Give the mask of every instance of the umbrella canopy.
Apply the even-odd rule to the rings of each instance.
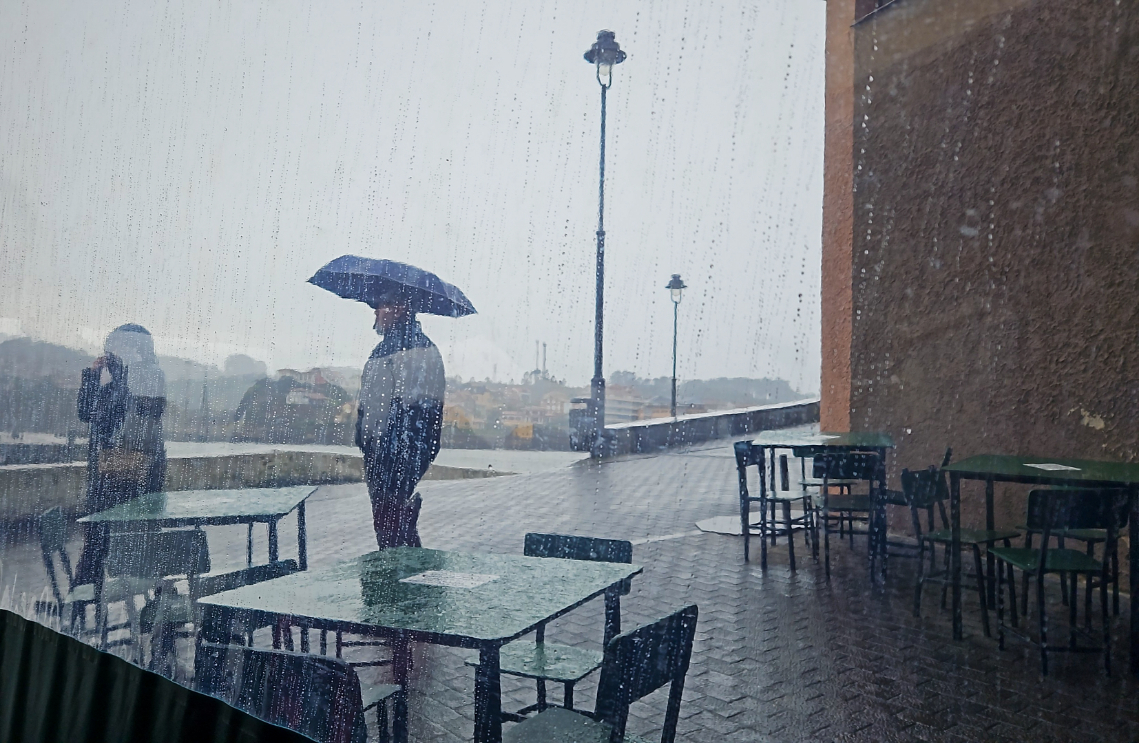
[[[459,317],[476,313],[475,309],[462,291],[428,271],[401,262],[345,255],[331,261],[316,272],[308,281],[341,297],[363,302],[373,307],[386,302],[396,303],[405,302],[414,312],[453,317]]]

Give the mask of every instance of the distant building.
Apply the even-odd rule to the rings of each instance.
[[[605,409],[605,420],[606,424],[626,422],[641,419],[641,409],[645,406],[646,401],[638,396],[632,388],[614,385],[609,387],[606,392]]]

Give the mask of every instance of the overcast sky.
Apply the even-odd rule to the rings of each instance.
[[[678,272],[689,286],[680,308],[680,377],[778,376],[807,393],[819,385],[819,250],[821,226],[824,2],[820,0],[730,0],[631,2],[579,0],[181,1],[0,0],[0,334],[17,332],[92,349],[115,324],[140,321],[155,334],[159,351],[216,363],[237,350],[278,366],[361,365],[375,341],[369,309],[304,283],[320,265],[343,253],[404,260],[432,270],[463,289],[480,313],[464,319],[425,318],[424,327],[442,349],[451,374],[509,379],[534,366],[534,341],[546,341],[551,373],[585,384],[591,373],[600,88],[583,56],[600,28],[612,29],[629,56],[615,71],[608,112],[606,374],[622,368],[653,377],[671,373],[672,310],[664,284]]]

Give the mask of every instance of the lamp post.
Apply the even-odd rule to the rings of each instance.
[[[598,32],[596,41],[584,55],[584,59],[595,67],[596,78],[601,88],[601,103],[598,228],[596,234],[596,286],[594,375],[591,381],[591,404],[595,427],[595,433],[591,456],[598,457],[602,456],[604,445],[605,408],[605,384],[602,365],[603,349],[604,248],[605,244],[604,217],[605,136],[606,126],[606,94],[612,83],[612,68],[626,59],[626,53],[620,49],[613,32],[604,30]]]
[[[672,376],[671,401],[670,414],[674,419],[677,415],[677,337],[678,307],[682,297],[682,292],[686,287],[679,274],[673,274],[670,281],[665,288],[670,289],[670,298],[674,305],[673,361]]]

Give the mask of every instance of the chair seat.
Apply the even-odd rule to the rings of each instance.
[[[361,691],[363,708],[366,712],[373,707],[397,693],[402,688],[398,685],[388,684],[380,684],[372,685],[362,684]]]
[[[165,624],[178,625],[188,624],[194,622],[194,608],[189,596],[180,594],[171,594],[167,592],[162,594],[158,599],[148,602],[141,611],[139,617],[141,631],[145,633],[152,632],[155,624],[161,616]]]
[[[502,646],[500,653],[500,669],[502,673],[528,678],[549,680],[559,682],[577,682],[600,667],[603,660],[603,654],[599,651],[579,648],[547,642],[538,643],[525,639],[521,639]],[[477,661],[470,664],[477,665]]]
[[[1016,538],[1020,536],[1019,532],[1012,530],[996,530],[960,529],[960,543],[964,545],[985,544]],[[923,537],[930,541],[941,543],[950,543],[952,539],[952,532],[948,529],[940,529],[927,534]]]
[[[869,496],[865,495],[832,495],[827,499],[829,511],[869,512],[871,508],[871,501]]]
[[[1050,534],[1055,537],[1095,543],[1107,541],[1107,529],[1053,529]],[[1038,529],[1029,529],[1025,526],[1017,527],[1026,533],[1037,534],[1043,533]]]
[[[1101,572],[1103,563],[1077,550],[1065,549],[1049,549],[1047,553],[1045,572],[1075,572],[1088,573]],[[1030,572],[1036,571],[1039,565],[1039,550],[1032,548],[990,548],[989,553],[1019,569]]]
[[[801,492],[785,491],[773,491],[767,493],[766,498],[769,502],[800,502],[815,497],[809,494]]]
[[[580,713],[556,707],[552,707],[503,731],[503,743],[609,743],[611,731],[610,726],[592,719]],[[624,737],[624,743],[647,743],[644,739],[627,733]]]
[[[881,491],[883,496],[883,502],[889,505],[904,506],[908,506],[909,504],[904,491],[888,490]]]
[[[95,602],[95,584],[82,584],[73,587],[71,591],[64,597],[64,603],[68,604],[80,602]],[[105,583],[105,593],[108,593],[106,601],[111,602],[122,599],[117,599],[110,596]]]
[[[141,595],[154,587],[154,582],[148,579],[143,579],[127,577],[106,578],[103,585],[103,599],[105,603],[112,603],[124,601],[129,597]],[[65,604],[88,602],[95,602],[95,584],[81,584],[73,587],[64,599]]]

